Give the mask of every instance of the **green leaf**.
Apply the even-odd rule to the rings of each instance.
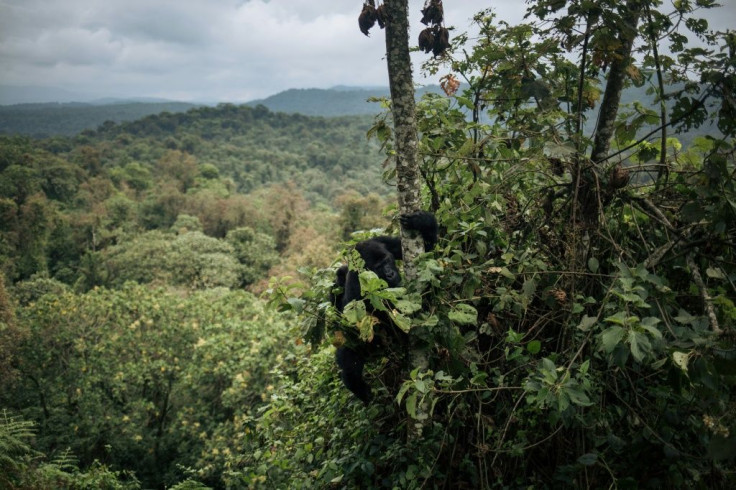
[[[417,412],[416,408],[417,404],[417,396],[416,392],[412,392],[408,397],[406,401],[406,405],[407,411],[409,415],[412,419],[417,419]]]
[[[646,336],[633,330],[629,332],[628,339],[632,355],[637,362],[642,362],[646,356],[651,352],[651,344]]]
[[[487,379],[488,375],[487,373],[480,371],[470,379],[471,384],[476,385],[484,386],[486,385],[485,380]]]
[[[706,275],[711,278],[720,279],[726,279],[726,275],[724,273],[722,269],[718,268],[708,267],[706,270]]]
[[[367,313],[365,303],[362,301],[353,301],[346,305],[343,312],[344,316],[349,323],[354,325],[366,317]]]
[[[638,323],[638,317],[634,316],[627,316],[626,312],[620,311],[615,314],[604,319],[606,322],[616,324],[616,325],[627,326],[633,323]],[[635,298],[639,298],[636,295]]]
[[[522,288],[523,295],[531,300],[536,292],[537,282],[532,279],[528,279],[523,283]]]
[[[472,306],[464,303],[455,305],[448,314],[450,320],[455,323],[466,325],[473,325],[477,323],[477,318],[478,314],[476,309]]]
[[[692,315],[688,312],[682,309],[678,311],[678,315],[674,319],[679,323],[687,325],[695,326],[698,322],[698,318]]]
[[[592,326],[596,324],[597,321],[597,317],[592,317],[585,315],[584,315],[580,323],[577,328],[583,332],[587,332]]]
[[[422,379],[418,379],[413,382],[417,391],[423,394],[425,394],[429,391],[428,386],[426,381]]]
[[[588,373],[590,366],[590,361],[589,359],[585,361],[580,365],[579,371],[582,375],[586,375]]]
[[[551,372],[555,373],[555,379],[557,378],[556,373],[556,366],[554,362],[548,358],[543,358],[542,361],[542,365],[540,369],[540,371],[544,371]]]
[[[602,332],[599,336],[603,350],[607,353],[611,353],[614,349],[622,340],[627,330],[619,326],[611,326]]]
[[[472,139],[468,138],[462,145],[458,151],[458,155],[461,156],[467,156],[472,154],[474,150],[474,143]]]
[[[523,339],[524,335],[523,333],[514,331],[513,329],[508,329],[505,341],[511,343],[519,343]]]
[[[306,303],[303,299],[291,297],[287,299],[288,304],[290,305],[295,312],[300,313],[302,312]]]
[[[367,342],[372,342],[374,337],[374,326],[379,322],[377,318],[371,315],[367,315],[355,324],[358,329],[360,339]]]
[[[532,354],[536,354],[540,352],[541,348],[541,341],[537,340],[533,340],[527,344],[527,350]]]
[[[515,280],[516,276],[506,267],[504,267],[500,270],[500,274],[508,279],[513,280]]]
[[[660,321],[660,319],[653,317],[647,317],[643,319],[642,318],[640,326],[650,334],[653,338],[658,339],[662,339],[662,334],[660,330],[656,326]]]
[[[466,97],[458,96],[460,97],[456,97],[456,100],[461,107],[464,107],[472,110],[474,107],[473,101]]]
[[[573,388],[566,388],[565,392],[569,398],[572,403],[579,406],[588,406],[593,405],[586,393],[577,389]]]
[[[411,382],[404,382],[397,395],[396,396],[396,400],[397,404],[401,404],[401,402],[404,396],[411,386]]]
[[[588,260],[588,267],[591,272],[596,273],[598,272],[599,268],[599,262],[596,258],[592,257]]]
[[[595,453],[587,453],[577,458],[577,462],[585,466],[590,466],[598,462],[598,455]]]
[[[403,332],[408,333],[411,328],[411,319],[400,313],[396,310],[393,310],[388,313],[392,320]]]
[[[420,302],[413,301],[405,299],[396,300],[395,304],[396,308],[402,313],[406,315],[410,315],[422,309],[422,306]]]
[[[572,156],[576,151],[575,147],[571,143],[559,144],[548,142],[544,144],[544,150],[546,154],[554,158],[559,158],[563,159]]]

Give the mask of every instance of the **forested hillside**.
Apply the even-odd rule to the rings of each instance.
[[[150,116],[134,122],[106,124],[76,136],[36,140],[19,136],[0,137],[0,294],[2,407],[12,410],[0,418],[0,442],[13,445],[14,462],[0,471],[4,475],[31,474],[29,467],[36,468],[47,484],[24,480],[29,485],[67,486],[74,477],[64,472],[79,463],[92,488],[111,481],[178,482],[177,464],[198,465],[208,439],[234,422],[231,415],[249,405],[255,410],[275,382],[274,363],[292,363],[289,352],[298,349],[293,319],[264,310],[262,302],[242,289],[264,290],[269,275],[295,275],[298,268],[333,263],[339,242],[353,230],[385,225],[382,212],[386,190],[380,179],[382,156],[365,135],[373,120],[357,118],[324,119],[270,113],[265,107],[223,106]],[[45,420],[35,446],[51,456],[38,468],[33,462],[28,423]],[[201,410],[214,402],[222,412],[210,421]],[[223,383],[212,384],[212,376],[224,376]],[[233,375],[244,390],[230,386]],[[118,473],[98,463],[125,471]]]
[[[21,134],[39,138],[54,136],[73,136],[84,130],[95,129],[102,124],[108,121],[116,123],[136,120],[146,116],[163,112],[183,112],[197,106],[193,104],[178,102],[131,102],[126,103],[91,104],[85,103],[59,103],[23,104],[0,106],[0,134]]]
[[[109,123],[73,138],[56,138],[36,141],[23,137],[5,137],[0,140],[0,192],[2,196],[2,240],[0,249],[5,277],[13,281],[44,275],[84,289],[97,285],[121,284],[128,279],[141,280],[141,273],[150,280],[171,272],[158,246],[167,247],[180,228],[205,232],[198,247],[214,246],[237,230],[251,230],[229,240],[253,240],[260,246],[240,252],[240,260],[251,261],[242,254],[267,255],[287,250],[294,231],[314,221],[318,233],[329,232],[334,207],[349,206],[357,199],[378,203],[387,189],[380,184],[381,158],[375,145],[365,139],[370,120],[352,118],[324,119],[274,114],[265,109],[224,105],[217,108],[200,108],[177,114],[167,113],[120,125]],[[212,281],[225,286],[250,283],[261,277],[276,260],[273,256],[255,272],[245,273],[250,279],[212,272]],[[128,254],[139,252],[151,246],[152,264],[146,264]],[[329,217],[322,224],[317,217],[307,219],[310,206]],[[342,236],[342,232],[327,234],[327,238]],[[181,278],[177,281],[195,281],[194,277]],[[327,263],[333,259],[325,257],[320,260]]]
[[[736,36],[712,32],[697,13],[714,2],[532,0],[523,24],[501,23],[490,9],[476,15],[477,39],[458,35],[425,62],[424,71],[442,76],[443,92],[424,94],[414,108],[411,89],[393,95],[404,100],[377,117],[321,118],[270,112],[267,108],[229,105],[158,114],[65,138],[0,137],[0,488],[80,488],[271,489],[336,488],[467,489],[548,488],[735,488],[736,476]],[[366,42],[383,42],[376,8],[390,6],[394,22],[406,0],[365,2],[360,28],[374,28]],[[398,217],[394,188],[400,197],[413,192],[427,213]],[[431,0],[423,13],[431,36],[444,33],[441,3]],[[418,228],[426,251],[411,257],[396,239],[375,235],[400,229],[406,246]],[[415,185],[406,183],[406,154],[415,158]],[[625,98],[644,89],[652,104]],[[410,117],[392,119],[410,106]]]

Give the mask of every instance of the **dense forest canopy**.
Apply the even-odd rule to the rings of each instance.
[[[44,401],[40,413],[50,431],[39,435],[38,442],[49,451],[61,444],[71,448],[42,467],[59,486],[71,485],[75,477],[63,472],[78,460],[91,481],[176,482],[173,465],[185,462],[176,453],[198,458],[182,437],[166,433],[171,444],[161,445],[159,437],[152,434],[156,450],[153,459],[126,446],[117,446],[114,467],[125,471],[118,473],[98,465],[111,462],[97,439],[101,432],[113,431],[138,445],[146,432],[127,430],[157,411],[160,431],[169,424],[168,403],[191,405],[188,426],[195,438],[208,431],[192,403],[209,403],[195,384],[212,382],[209,373],[196,372],[191,402],[177,396],[182,366],[190,364],[195,371],[212,357],[196,360],[204,342],[226,350],[217,355],[228,362],[250,395],[261,401],[275,359],[287,354],[274,348],[294,334],[282,316],[264,312],[262,302],[239,289],[263,290],[269,274],[284,276],[305,265],[327,266],[335,259],[337,244],[354,230],[386,225],[382,214],[387,188],[381,181],[379,145],[366,140],[371,118],[350,117],[330,119],[272,113],[263,107],[225,105],[192,109],[182,113],[164,113],[121,124],[108,123],[75,136],[34,139],[22,136],[0,136],[0,262],[5,283],[0,293],[3,332],[2,351],[3,407],[27,405],[28,375],[63,390],[53,394],[42,387]],[[6,412],[1,436],[24,449],[28,425]],[[58,370],[54,357],[81,354],[76,348],[89,341],[101,357],[79,359],[83,364]],[[75,423],[76,444],[65,443],[67,422],[80,409],[90,416]],[[228,352],[247,352],[253,368],[233,361]],[[122,343],[141,347],[128,355],[121,352]],[[167,323],[173,343],[162,336],[161,322]],[[11,469],[23,473],[26,463],[21,457]],[[269,329],[268,340],[257,341],[262,328]],[[26,354],[12,346],[30,341]],[[101,379],[123,384],[104,388]],[[239,394],[232,407],[248,403]],[[211,394],[219,399],[227,382]],[[81,405],[65,396],[77,392]],[[246,333],[243,321],[251,322],[253,333]],[[99,361],[116,371],[105,374]],[[37,353],[49,361],[30,361]],[[28,361],[41,370],[30,374]],[[218,312],[214,306],[219,301],[225,309]],[[136,416],[130,402],[140,405]],[[51,381],[51,370],[62,376]],[[21,408],[28,420],[36,417]],[[274,357],[257,355],[269,351]]]
[[[121,102],[103,104],[69,103],[57,104],[53,103],[33,104],[21,104],[0,106],[0,134],[22,134],[34,137],[67,136],[73,136],[86,129],[94,129],[107,121],[118,122],[138,120],[146,116],[163,112],[183,112],[196,106],[192,104],[179,102]]]
[[[374,118],[320,118],[272,113],[264,107],[224,105],[156,115],[66,137],[38,139],[8,135],[0,139],[0,408],[0,486],[19,488],[732,488],[736,482],[736,344],[736,36],[710,31],[699,10],[717,7],[713,1],[601,0],[533,0],[522,25],[500,22],[490,10],[477,13],[475,39],[454,31],[447,54],[427,59],[423,69],[442,80],[443,93],[423,94],[416,107],[421,200],[440,222],[439,244],[413,261],[417,277],[394,289],[361,266],[350,246],[388,225],[397,208],[380,178],[395,184],[393,163],[398,147],[389,111]],[[335,347],[372,348],[364,369],[375,399],[364,405],[340,384],[334,363]],[[336,269],[346,260],[359,276],[363,302],[334,306]],[[405,345],[421,353],[426,363],[417,369]],[[634,86],[655,104],[626,98]],[[386,338],[409,339],[403,343],[371,344]]]

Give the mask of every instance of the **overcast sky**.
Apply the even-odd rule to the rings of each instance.
[[[91,97],[118,97],[143,96],[192,101],[224,101],[241,102],[265,97],[289,88],[327,88],[337,85],[370,86],[387,84],[382,31],[375,27],[370,38],[363,37],[356,24],[363,0],[0,0],[0,85],[28,87],[57,87]],[[462,32],[468,30],[474,13],[491,5],[501,19],[517,23],[523,16],[525,4],[522,0],[445,0],[445,22]],[[736,27],[736,0],[721,0],[725,4],[714,21],[722,27]],[[413,43],[423,26],[419,21],[423,0],[410,0],[411,38]],[[414,61],[415,73],[426,54]]]

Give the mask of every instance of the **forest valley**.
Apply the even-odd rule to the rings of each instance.
[[[710,0],[532,0],[524,24],[509,25],[487,10],[476,14],[477,38],[453,31],[444,54],[428,58],[422,70],[442,81],[444,94],[427,93],[416,103],[422,200],[439,224],[438,243],[415,260],[416,277],[390,289],[354,250],[356,242],[398,231],[395,160],[397,142],[388,99],[377,117],[322,118],[272,113],[265,108],[229,105],[154,115],[132,122],[105,124],[70,137],[0,136],[0,488],[166,488],[733,488],[736,484],[736,146],[736,34],[712,32],[698,13],[717,6]],[[344,387],[335,364],[335,347],[376,347],[365,359],[364,377],[373,398],[366,404]],[[336,273],[345,262],[358,277],[363,301],[335,305]],[[649,101],[621,102],[631,88],[647,90]],[[418,351],[426,362],[419,368],[411,362]]]

